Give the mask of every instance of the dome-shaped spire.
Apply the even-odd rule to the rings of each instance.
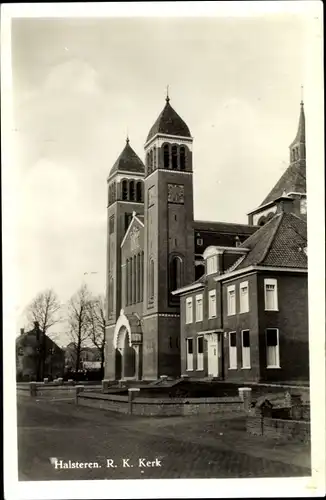
[[[126,141],[126,145],[111,169],[110,176],[114,173],[119,171],[120,172],[131,172],[144,173],[145,167],[142,161],[131,147],[130,142],[129,136],[127,134]]]
[[[166,102],[165,107],[151,128],[148,134],[146,142],[147,142],[157,134],[159,133],[164,134],[183,137],[191,137],[190,131],[187,125],[184,121],[172,107],[170,104],[170,99],[167,91]]]

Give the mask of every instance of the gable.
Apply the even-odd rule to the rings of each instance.
[[[132,219],[121,244],[121,250],[124,255],[132,255],[138,253],[143,250],[144,231],[144,227],[143,223],[139,220],[137,216],[134,216]]]

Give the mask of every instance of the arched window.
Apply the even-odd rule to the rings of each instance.
[[[163,147],[163,158],[164,168],[167,169],[169,168],[169,145],[167,144],[166,143]]]
[[[129,301],[128,292],[129,294],[128,285],[128,259],[126,259],[125,268],[125,306],[129,305]]]
[[[141,202],[143,201],[142,190],[142,183],[143,182],[139,181],[136,186],[136,198],[137,202]]]
[[[132,294],[133,296],[133,303],[134,305],[137,301],[137,261],[136,256],[135,254],[132,260],[133,260],[133,264],[132,268],[133,274],[133,282],[132,280],[133,286]]]
[[[146,156],[147,171],[149,175],[150,172],[150,153],[148,152]]]
[[[135,183],[132,179],[129,183],[129,198],[131,201],[135,201],[135,197],[136,193],[135,188]]]
[[[153,169],[153,150],[151,150],[150,153],[150,170],[152,173]]]
[[[174,257],[173,257],[170,263],[170,291],[176,290],[182,286],[182,260],[180,257],[176,256]]]
[[[157,156],[156,151],[156,146],[154,146],[153,151],[153,170],[156,170],[157,165],[157,161],[156,156]]]
[[[185,148],[186,147],[182,146],[180,148],[180,168],[181,170],[185,170],[186,166],[186,155]]]
[[[173,145],[172,148],[172,169],[176,170],[178,167],[178,149],[176,145]]]
[[[123,180],[122,183],[122,199],[124,200],[128,200],[128,184],[127,180]]]
[[[154,299],[154,260],[151,258],[149,262],[149,299],[152,300]]]
[[[172,338],[170,335],[169,340],[169,347],[172,348],[173,347],[172,342]]]
[[[143,301],[143,292],[144,274],[144,253],[142,250],[140,260],[140,301]]]
[[[266,221],[266,220],[265,216],[262,216],[258,221],[258,226],[262,226],[265,225]]]
[[[114,301],[114,283],[112,275],[109,279],[108,295],[108,308],[109,316],[112,315],[113,311]]]

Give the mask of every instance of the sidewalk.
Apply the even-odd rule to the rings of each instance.
[[[310,453],[310,446],[305,445],[300,443],[279,441],[275,439],[269,439],[259,436],[251,436],[246,433],[245,426],[245,416],[241,416],[232,414],[185,417],[174,417],[143,420],[136,423],[137,429],[141,430],[150,434],[159,435],[164,435],[182,441],[187,441],[198,444],[202,444],[220,449],[237,451],[258,458],[267,458],[271,460],[282,462],[286,464],[309,468],[311,460]]]

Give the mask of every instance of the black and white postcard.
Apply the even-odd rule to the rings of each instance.
[[[317,1],[174,2],[3,4],[1,37],[3,202],[5,498],[10,499],[113,498],[212,498],[314,496],[325,495],[325,364],[323,58],[323,4]]]

